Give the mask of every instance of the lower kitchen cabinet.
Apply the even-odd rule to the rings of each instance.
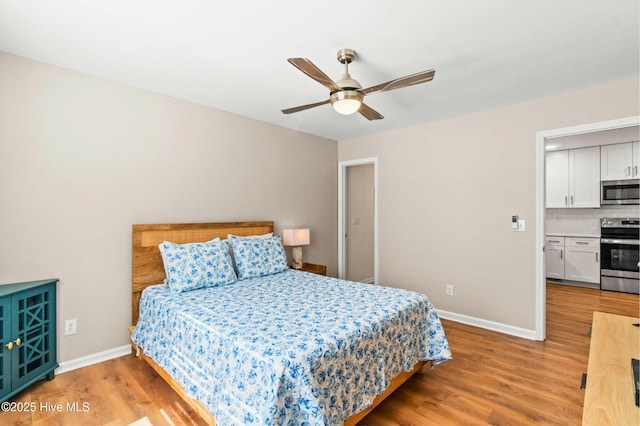
[[[58,366],[56,344],[56,289],[57,279],[44,280],[4,285],[0,285],[0,355],[0,401],[4,401],[26,388],[34,382],[43,378],[53,380],[54,371]]]
[[[566,261],[565,266],[565,279],[568,280],[600,284],[600,240],[597,238],[565,238]]]
[[[545,245],[546,271],[547,278],[551,279],[580,282],[594,284],[600,284],[600,238],[553,237],[547,236]]]
[[[546,237],[546,277],[559,280],[563,280],[565,276],[565,258],[564,253],[565,237]]]

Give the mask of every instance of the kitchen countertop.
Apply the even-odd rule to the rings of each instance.
[[[560,237],[579,238],[601,238],[601,234],[591,234],[569,233],[559,233],[555,232],[557,233],[547,233],[546,236],[549,237]]]

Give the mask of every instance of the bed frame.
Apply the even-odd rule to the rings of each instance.
[[[132,323],[131,332],[135,327],[138,319],[141,293],[145,288],[162,282],[165,278],[165,272],[158,244],[164,241],[171,241],[179,244],[191,242],[203,242],[217,237],[224,239],[230,234],[241,236],[257,235],[274,232],[274,222],[269,221],[253,222],[196,223],[186,224],[140,224],[132,226]],[[156,363],[151,359],[145,356],[142,350],[137,350],[139,358],[146,361],[208,424],[215,425],[215,419],[200,402],[188,396],[178,383]],[[394,378],[387,390],[382,394],[375,398],[371,406],[344,421],[344,426],[354,426],[396,389],[414,374],[423,371],[426,366],[426,361],[421,361],[416,364],[413,371],[402,373]]]

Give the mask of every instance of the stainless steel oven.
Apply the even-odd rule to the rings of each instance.
[[[640,294],[640,270],[639,266],[640,258],[639,252],[640,244],[640,218],[602,218],[601,223],[601,289],[606,290],[617,291]]]

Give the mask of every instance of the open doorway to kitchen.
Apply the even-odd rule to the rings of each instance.
[[[378,284],[378,240],[377,187],[378,183],[377,174],[377,158],[344,161],[339,163],[338,216],[338,274],[340,279]]]
[[[547,267],[545,257],[546,213],[546,177],[545,146],[553,142],[562,141],[571,145],[572,140],[583,139],[597,136],[597,132],[613,132],[619,129],[625,129],[640,125],[640,115],[621,119],[538,132],[536,136],[536,258],[535,298],[536,320],[536,340],[545,340],[546,336],[546,271]],[[567,145],[568,149],[573,147]],[[581,138],[573,137],[582,136]]]

